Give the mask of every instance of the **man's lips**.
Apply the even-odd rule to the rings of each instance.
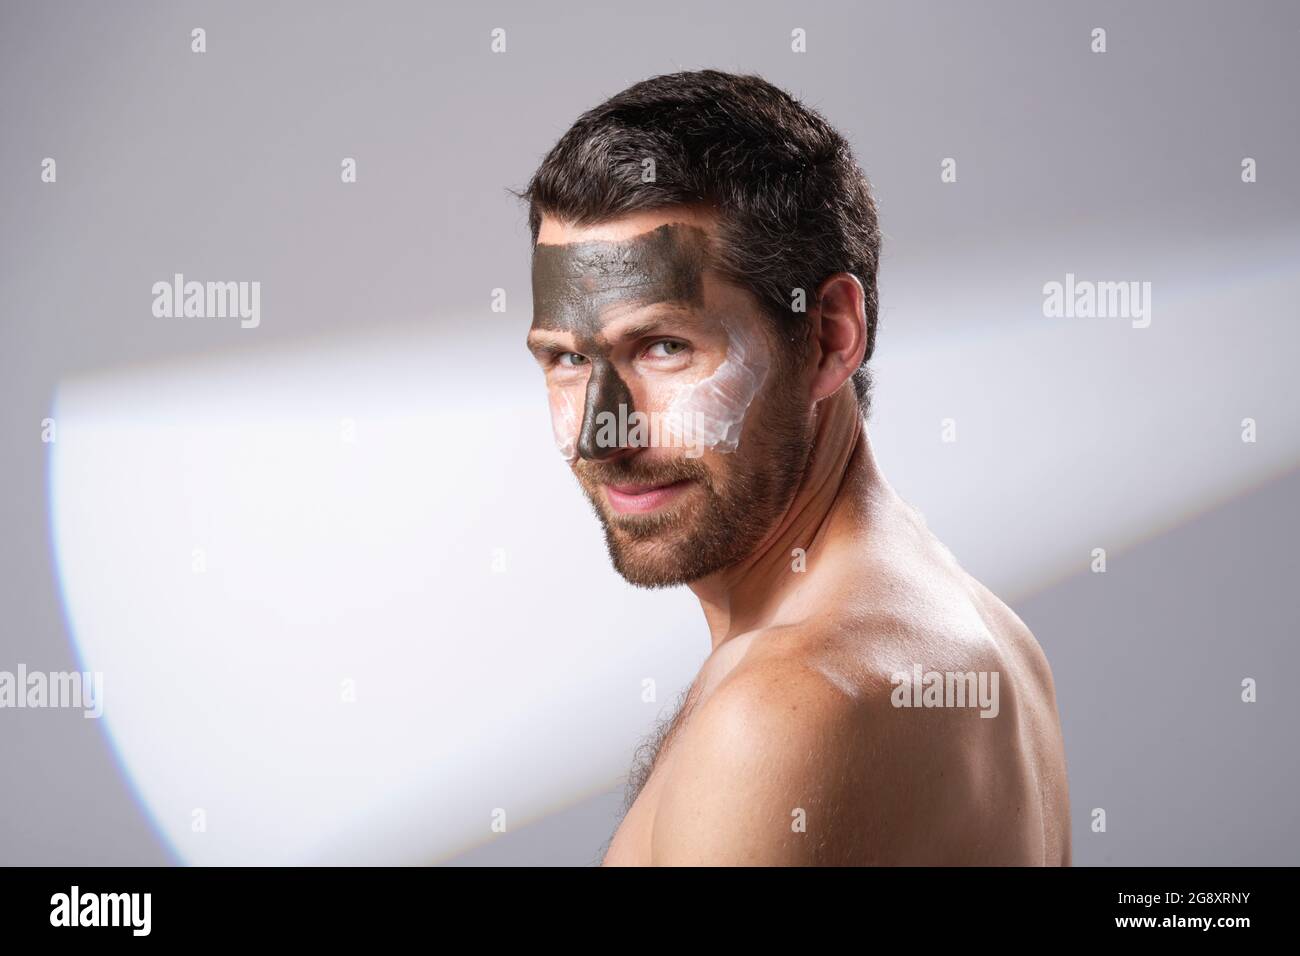
[[[682,494],[692,482],[691,478],[663,484],[630,484],[620,485],[606,484],[604,487],[612,508],[617,512],[625,514],[642,513],[652,511],[665,505]]]

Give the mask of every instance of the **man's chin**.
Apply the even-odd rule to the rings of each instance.
[[[607,518],[603,521],[608,553],[615,570],[631,585],[647,588],[663,588],[689,583],[683,575],[685,569],[679,542],[680,529],[666,528],[651,521],[618,519],[612,522]]]
[[[671,555],[647,554],[646,542],[640,541],[628,546],[609,541],[609,554],[614,568],[621,577],[633,586],[650,589],[673,587],[690,583],[698,577],[688,572],[682,562],[674,559]]]
[[[730,553],[724,554],[716,547],[711,549],[679,527],[664,528],[654,535],[627,535],[606,522],[605,529],[607,549],[614,569],[631,585],[648,589],[673,587],[692,583],[731,565],[738,557]]]
[[[604,540],[610,553],[610,561],[623,580],[640,588],[669,588],[688,583],[682,576],[682,565],[671,548],[666,548],[658,542],[644,538],[628,541],[607,527]]]

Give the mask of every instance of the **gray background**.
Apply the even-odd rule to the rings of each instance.
[[[388,325],[421,324],[476,343],[485,377],[505,350],[517,361],[526,314],[502,321],[484,312],[489,289],[528,289],[525,214],[504,189],[521,186],[542,154],[581,111],[643,76],[702,66],[757,72],[815,106],[850,137],[877,192],[885,234],[876,426],[906,430],[911,422],[889,406],[891,349],[981,338],[987,331],[970,310],[973,294],[1022,303],[1014,322],[1033,321],[1038,286],[1065,273],[1229,287],[1223,342],[1248,343],[1174,393],[1162,386],[1160,353],[1092,371],[1104,391],[1121,375],[1149,377],[1153,402],[1222,410],[1230,431],[1254,382],[1290,382],[1300,219],[1300,127],[1295,121],[1300,11],[1293,3],[833,3],[475,4],[472,10],[422,4],[6,3],[0,21],[0,482],[0,668],[76,669],[49,537],[46,449],[38,431],[62,380],[220,352],[237,357],[334,334],[363,335]],[[938,520],[931,523],[972,573],[991,582],[1035,631],[1053,666],[1065,732],[1078,864],[1294,864],[1300,861],[1295,735],[1297,477],[1293,389],[1269,392],[1274,435],[1289,436],[1262,467],[1173,522],[1159,508],[1178,484],[1137,484],[1124,491],[1151,520],[1129,522],[1106,575],[1087,574],[1086,561],[1043,575],[999,575],[993,556]],[[98,724],[70,711],[0,711],[0,863],[96,864],[176,861],[141,809]],[[587,799],[459,858],[463,863],[592,863],[616,820],[617,793]],[[252,337],[233,324],[151,322],[144,288],[173,272],[264,280],[263,324]],[[1068,427],[1045,439],[1068,488],[1109,481],[1105,467],[1080,480],[1092,457],[1174,454],[1159,424],[1137,414],[1114,420],[1115,448],[1078,447]],[[1089,399],[1043,368],[1044,392],[1027,399],[1088,416]],[[959,471],[945,490],[911,496],[927,512],[964,495]],[[934,462],[883,457],[887,475],[934,469]],[[358,156],[361,181],[339,188],[339,157]],[[1259,159],[1260,182],[1243,187],[1237,171],[1242,155]],[[1110,51],[1100,57],[1087,50],[1091,27],[1107,27]],[[938,161],[958,157],[958,186],[939,185]],[[1016,454],[1045,454],[1011,444],[999,456],[1007,475],[1017,474]],[[1260,703],[1239,703],[1240,679],[1259,680]],[[58,159],[58,185],[38,181],[42,157]],[[206,27],[209,53],[189,53],[191,27]],[[1090,808],[1107,808],[1108,833],[1089,832]],[[1268,297],[1252,266],[1276,258]],[[977,499],[969,539],[991,538]],[[790,53],[791,28],[808,30],[808,54]],[[490,54],[488,32],[507,29],[508,53]],[[1053,525],[1029,529],[1050,546]]]

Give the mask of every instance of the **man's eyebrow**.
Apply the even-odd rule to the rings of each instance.
[[[705,317],[694,310],[670,303],[662,303],[650,307],[653,311],[650,315],[629,324],[622,324],[617,320],[609,324],[613,327],[612,336],[606,328],[597,332],[597,338],[607,346],[617,341],[635,340],[660,331],[703,329],[709,324]],[[576,345],[568,343],[567,332],[543,328],[534,328],[528,333],[526,344],[529,351],[539,358],[574,351]]]
[[[656,308],[654,314],[646,318],[627,325],[616,325],[612,335],[608,330],[601,330],[599,337],[605,341],[638,339],[667,328],[701,328],[704,324],[701,316],[693,310],[666,305]]]
[[[526,341],[527,349],[536,356],[540,357],[550,355],[556,355],[573,350],[560,340],[560,333],[549,333],[545,330],[534,330],[529,332]]]

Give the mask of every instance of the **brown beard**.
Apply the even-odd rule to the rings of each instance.
[[[648,588],[669,587],[691,582],[734,565],[751,555],[789,506],[808,465],[813,444],[813,431],[806,403],[797,401],[797,391],[779,375],[760,407],[751,408],[737,452],[726,454],[707,452],[703,458],[644,459],[642,455],[607,461],[577,460],[572,467],[603,526],[609,555],[616,570],[631,584]],[[610,512],[601,485],[665,484],[688,479],[694,483],[679,500],[653,514],[627,515]]]

